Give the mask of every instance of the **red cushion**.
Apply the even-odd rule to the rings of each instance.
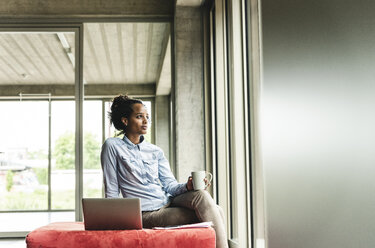
[[[213,228],[195,228],[185,229],[163,230],[141,229],[143,230],[117,230],[95,231],[85,231],[84,226],[82,222],[57,222],[39,228],[29,233],[26,238],[27,248],[45,248],[49,247],[60,248],[84,248],[131,247],[154,248],[160,247],[197,248],[215,248],[215,232]]]

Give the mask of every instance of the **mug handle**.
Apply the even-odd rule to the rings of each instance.
[[[205,183],[206,188],[208,185],[209,184],[210,184],[213,178],[213,176],[210,172],[206,172],[206,176],[209,175],[210,175],[210,179],[206,181],[208,182]]]

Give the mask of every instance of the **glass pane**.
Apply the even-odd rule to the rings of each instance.
[[[151,122],[152,118],[152,102],[150,101],[143,101],[143,102],[147,109],[149,115],[149,119]],[[152,141],[152,122],[150,126],[149,124],[149,127],[147,131],[147,134],[145,136],[145,140],[149,142],[150,144]]]
[[[95,101],[92,100],[88,101],[84,101],[83,130],[84,130],[83,145],[83,197],[102,197],[102,190],[103,179],[100,161],[100,154],[102,142],[102,101]]]
[[[48,208],[48,101],[0,101],[0,114],[1,118],[0,125],[0,204],[0,210],[40,210]]]
[[[75,101],[53,101],[51,110],[52,124],[52,160],[51,183],[51,205],[52,209],[74,209],[75,205],[75,125]]]
[[[105,117],[104,115],[105,121],[105,139],[109,138],[110,137],[115,137],[117,134],[115,129],[113,125],[114,124],[111,124],[109,119],[108,114],[110,111],[111,103],[112,105],[111,101],[106,101],[105,104]]]
[[[28,213],[2,213],[0,217],[0,232],[27,231],[52,221],[56,217],[68,220],[72,220],[72,212],[53,214],[47,211],[53,209],[74,209],[75,180],[74,163],[72,173],[62,170],[61,160],[74,159],[75,121],[75,115],[74,100],[72,100],[72,107],[62,106],[53,110],[54,100],[59,97],[74,99],[75,92],[75,67],[74,63],[75,41],[75,36],[74,32],[41,31],[35,32],[0,32],[0,112],[1,116],[0,129],[0,210],[12,211],[17,210],[31,211]],[[67,147],[58,147],[58,140],[62,144],[60,137],[66,131],[72,133],[64,140],[73,146],[73,150],[63,150]],[[32,210],[47,210],[36,214]],[[15,220],[12,226],[8,220]],[[54,112],[50,115],[51,107]]]
[[[304,1],[303,5],[283,2],[285,12],[274,11],[275,7],[271,2],[263,1],[262,5],[264,21],[263,36],[264,65],[262,73],[261,132],[262,141],[260,149],[263,154],[267,227],[266,240],[268,248],[282,248],[301,247],[305,248],[328,247],[372,247],[374,243],[375,217],[374,213],[375,199],[375,152],[375,93],[374,66],[375,51],[374,47],[375,31],[373,11],[375,6],[373,1],[368,5],[346,4],[341,8],[335,9],[336,4],[326,0],[324,6],[316,5],[311,1]],[[348,13],[352,13],[348,22]]]

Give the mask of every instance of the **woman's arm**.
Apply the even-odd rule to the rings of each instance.
[[[172,195],[172,196],[176,196],[180,194],[184,193],[188,191],[186,183],[178,183],[175,178],[170,169],[170,166],[168,161],[165,157],[163,151],[160,151],[158,158],[158,171],[159,179],[163,187],[164,191]]]
[[[119,196],[119,188],[117,176],[116,156],[116,152],[114,146],[114,142],[109,139],[107,139],[103,145],[102,147],[101,156],[101,164],[103,172],[103,176],[105,191],[105,197],[108,198],[118,198]]]

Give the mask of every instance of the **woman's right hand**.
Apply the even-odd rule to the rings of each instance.
[[[192,191],[193,189],[192,177],[190,176],[189,176],[186,186],[188,191]]]

